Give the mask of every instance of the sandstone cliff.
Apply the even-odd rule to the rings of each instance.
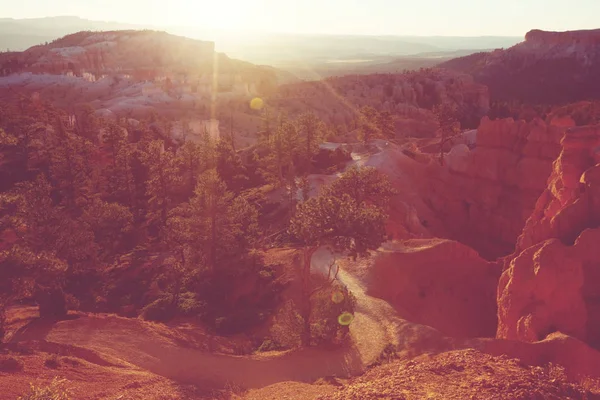
[[[600,346],[600,254],[598,247],[600,239],[600,127],[596,126],[569,128],[561,142],[561,153],[553,164],[553,170],[546,188],[537,201],[535,208],[518,240],[514,254],[505,260],[505,268],[498,287],[498,337],[531,341],[540,340],[550,333],[560,331],[585,341],[596,348]]]
[[[552,170],[552,162],[560,152],[559,141],[567,127],[550,125],[538,119],[528,122],[509,119],[491,121],[484,116],[477,131],[472,151],[466,144],[455,146],[445,158],[447,168],[432,167],[421,191],[425,201],[444,223],[450,237],[472,246],[488,259],[494,259],[512,252],[516,239],[521,232],[526,220],[532,213],[536,200],[546,187],[546,182]]]

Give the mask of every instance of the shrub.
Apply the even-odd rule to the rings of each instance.
[[[23,363],[19,360],[16,359],[12,357],[7,357],[9,358],[0,358],[0,371],[9,373],[12,372],[18,372],[23,370]]]
[[[194,316],[203,317],[206,313],[206,303],[197,299],[195,293],[187,292],[180,295],[177,306],[177,310],[181,315],[186,316]]]
[[[80,310],[81,305],[80,301],[76,297],[71,294],[65,294],[65,296],[66,306],[68,310],[76,310],[74,311]]]
[[[271,338],[272,341],[278,343],[281,348],[291,348],[298,347],[301,342],[300,334],[303,328],[302,318],[298,312],[293,301],[289,301],[284,304],[275,316],[270,330]]]
[[[354,312],[356,300],[344,285],[339,284],[335,284],[330,287],[319,292],[312,298],[311,329],[311,341],[316,344],[339,344],[346,338],[349,332],[349,326],[340,324],[339,317],[343,314],[348,314],[352,315]]]
[[[50,354],[46,360],[45,359],[44,365],[49,368],[56,369],[60,367],[60,362],[57,354]]]
[[[258,348],[256,352],[263,352],[272,351],[283,350],[284,346],[271,339],[265,339]]]
[[[63,379],[54,378],[51,383],[47,386],[43,387],[30,384],[30,388],[28,393],[23,396],[19,397],[18,400],[70,400],[70,392],[66,384],[67,380]]]
[[[4,304],[0,301],[0,343],[2,343],[2,341],[6,333],[6,317],[5,308]]]
[[[149,304],[144,307],[141,312],[140,315],[143,319],[151,321],[165,322],[169,320],[174,317],[176,310],[172,296],[169,295],[164,297],[160,298]]]
[[[46,290],[42,290],[37,293],[36,299],[39,305],[39,313],[41,318],[61,318],[67,315],[67,306],[64,293],[59,289],[50,289]]]

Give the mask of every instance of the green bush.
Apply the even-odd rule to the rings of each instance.
[[[140,315],[143,319],[151,321],[165,322],[171,319],[175,316],[176,310],[172,296],[169,295],[164,297],[160,298],[149,304],[144,307],[141,312]]]
[[[44,387],[31,384],[28,393],[18,398],[17,400],[70,400],[70,394],[66,384],[67,381],[63,379],[54,378],[49,385]]]

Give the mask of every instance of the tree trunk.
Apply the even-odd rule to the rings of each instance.
[[[216,266],[216,251],[217,229],[217,225],[216,221],[217,217],[214,213],[211,217],[211,236],[210,259],[211,267],[213,270]]]
[[[313,254],[317,251],[318,247],[316,246],[304,247],[304,254],[301,274],[302,290],[302,298],[301,315],[303,319],[303,330],[301,336],[301,343],[303,347],[309,347],[311,339],[311,327],[310,318],[312,309],[311,302],[311,297],[312,293],[311,288],[311,263]]]
[[[36,296],[39,307],[39,312],[40,318],[46,318],[53,319],[65,317],[67,314],[67,310],[65,298],[61,289],[47,289],[45,290],[40,290]]]

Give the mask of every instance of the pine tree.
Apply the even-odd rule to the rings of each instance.
[[[183,178],[184,190],[188,198],[192,196],[199,176],[206,168],[206,160],[203,160],[203,149],[197,144],[191,141],[186,141],[177,151],[178,164],[180,168],[180,171],[179,175]]]
[[[183,204],[173,210],[168,221],[169,235],[172,242],[185,243],[184,247],[178,250],[186,264],[192,263],[202,265],[211,270],[230,259],[240,255],[251,245],[256,235],[258,212],[242,196],[234,197],[233,193],[227,190],[227,186],[220,178],[215,169],[204,172],[200,177],[195,192],[189,203]]]
[[[392,115],[387,111],[383,111],[378,114],[377,121],[378,128],[381,133],[382,137],[388,139],[394,139],[396,136],[394,119]]]
[[[104,260],[112,261],[116,255],[127,249],[133,227],[133,215],[127,207],[117,203],[109,203],[100,199],[95,198],[84,211],[82,217],[82,221],[86,223],[94,234],[95,241],[99,246],[100,252]]]
[[[164,142],[160,140],[155,140],[150,143],[147,153],[144,154],[144,162],[148,170],[148,179],[146,182],[146,193],[149,198],[148,222],[155,223],[159,230],[166,225],[168,213],[173,205],[173,198],[175,190],[179,184],[181,178],[178,173],[177,161],[172,151],[164,149]]]
[[[297,121],[300,141],[303,148],[301,154],[302,160],[304,161],[303,170],[304,173],[309,173],[312,159],[318,151],[320,143],[323,141],[324,137],[325,127],[322,121],[315,116],[311,111],[300,116]]]
[[[238,193],[244,189],[248,183],[248,178],[244,166],[240,157],[234,150],[232,146],[227,141],[221,140],[217,143],[216,150],[216,168],[220,177],[226,184],[229,190]]]
[[[300,151],[300,144],[298,132],[296,125],[284,117],[280,117],[279,126],[273,133],[268,144],[268,155],[263,158],[263,169],[269,180],[273,181],[277,184],[283,186],[286,182],[286,178],[289,178],[289,174],[286,175],[286,170],[294,166],[294,162],[298,162]]]
[[[303,346],[308,346],[312,337],[310,318],[312,310],[311,297],[317,292],[311,285],[311,266],[313,254],[322,246],[328,246],[338,251],[354,256],[367,254],[369,250],[377,249],[384,240],[385,234],[385,221],[387,217],[383,209],[374,205],[369,205],[365,203],[357,204],[349,195],[345,194],[341,197],[336,197],[330,194],[322,194],[302,203],[298,207],[295,215],[291,221],[289,231],[303,246],[303,260],[300,273],[302,286],[301,314],[304,324],[301,336]],[[334,281],[337,271],[332,263],[329,274],[334,273]]]
[[[380,136],[381,132],[378,125],[378,112],[374,108],[369,106],[365,106],[359,110],[359,114],[357,124],[359,132],[359,136],[363,141],[365,145],[371,140]]]
[[[382,207],[386,207],[390,199],[396,192],[386,176],[381,173],[374,167],[361,167],[353,166],[347,170],[336,180],[329,186],[325,188],[325,192],[335,197],[340,198],[345,195],[349,195],[358,206],[364,202]]]
[[[92,168],[90,163],[92,148],[91,143],[71,133],[67,132],[60,119],[57,123],[57,130],[55,135],[53,145],[50,151],[50,177],[54,185],[58,190],[67,209],[72,210],[83,205],[88,201],[91,194],[91,182]]]
[[[439,159],[440,165],[444,165],[444,161],[445,145],[460,133],[460,122],[457,120],[456,115],[457,111],[456,106],[446,103],[434,106],[433,111],[439,123],[438,135],[440,136],[440,146]]]

